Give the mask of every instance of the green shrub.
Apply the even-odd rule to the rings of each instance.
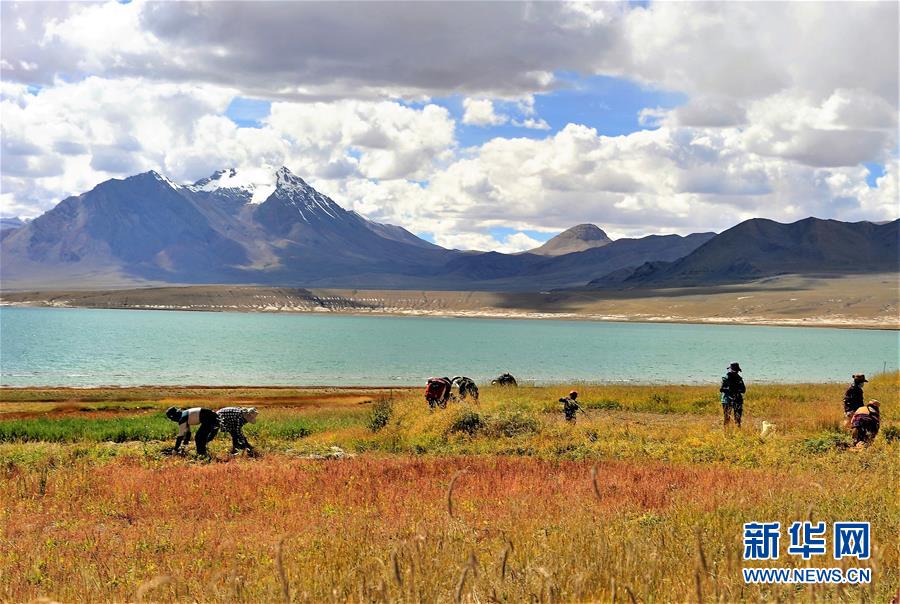
[[[802,449],[807,453],[820,454],[836,449],[844,449],[850,446],[849,436],[843,433],[827,431],[806,439],[801,442]]]
[[[478,413],[471,411],[466,411],[454,420],[449,429],[449,433],[465,433],[470,435],[474,435],[483,428],[484,423],[481,417]]]
[[[393,404],[391,399],[384,399],[377,400],[368,419],[367,425],[370,431],[376,433],[386,426],[392,417],[393,411]]]
[[[496,436],[512,437],[539,432],[540,424],[536,418],[522,411],[507,411],[488,417],[486,431],[487,435]]]

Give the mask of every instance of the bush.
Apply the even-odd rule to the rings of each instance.
[[[378,399],[375,404],[367,423],[368,428],[374,433],[376,433],[386,426],[392,417],[393,411],[393,404],[391,399]]]
[[[532,416],[520,411],[512,411],[503,413],[489,417],[487,423],[487,433],[492,436],[498,436],[513,437],[525,434],[537,433],[539,430],[540,423]]]
[[[830,431],[821,433],[815,436],[805,439],[801,444],[803,450],[808,453],[819,454],[827,452],[836,449],[847,449],[850,445],[849,436],[843,433]]]
[[[449,429],[449,433],[465,433],[469,435],[473,435],[480,431],[484,425],[482,418],[478,413],[471,411],[467,411],[458,417],[451,425]]]

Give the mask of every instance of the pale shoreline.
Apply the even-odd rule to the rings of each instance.
[[[324,315],[337,315],[367,317],[408,317],[457,318],[499,320],[546,320],[610,322],[652,324],[730,325],[735,326],[745,325],[781,327],[803,327],[900,331],[900,321],[877,321],[830,317],[775,318],[762,316],[710,317],[694,317],[662,316],[635,314],[556,313],[519,311],[434,310],[404,309],[400,308],[361,310],[314,308],[281,308],[272,306],[253,309],[234,305],[209,306],[183,305],[139,305],[102,307],[54,302],[16,302],[0,301],[0,308],[7,307],[74,309],[199,312]]]

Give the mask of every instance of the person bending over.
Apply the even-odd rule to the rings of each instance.
[[[880,403],[876,400],[871,400],[867,404],[857,408],[850,421],[851,429],[851,436],[855,447],[870,446],[879,432],[880,424]]]
[[[258,416],[257,408],[227,407],[217,411],[222,430],[229,433],[232,439],[232,445],[231,454],[236,454],[240,450],[247,450],[248,454],[253,454],[254,450],[243,433],[243,426],[247,423],[255,423]]]
[[[175,407],[170,407],[166,412],[166,418],[178,423],[178,431],[174,451],[179,452],[182,446],[186,446],[191,441],[191,426],[197,426],[195,439],[197,454],[203,456],[208,456],[207,445],[216,435],[219,429],[219,416],[211,409],[197,407],[186,409],[182,409]]]

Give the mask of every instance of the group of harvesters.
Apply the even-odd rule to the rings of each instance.
[[[432,410],[436,407],[444,409],[451,400],[465,400],[468,396],[477,401],[479,397],[478,385],[471,379],[464,376],[457,376],[452,378],[444,377],[432,377],[427,380],[425,392],[425,398]],[[517,386],[517,381],[511,374],[505,373],[490,381],[492,385],[511,387]],[[456,393],[452,392],[455,384],[457,389]]]

